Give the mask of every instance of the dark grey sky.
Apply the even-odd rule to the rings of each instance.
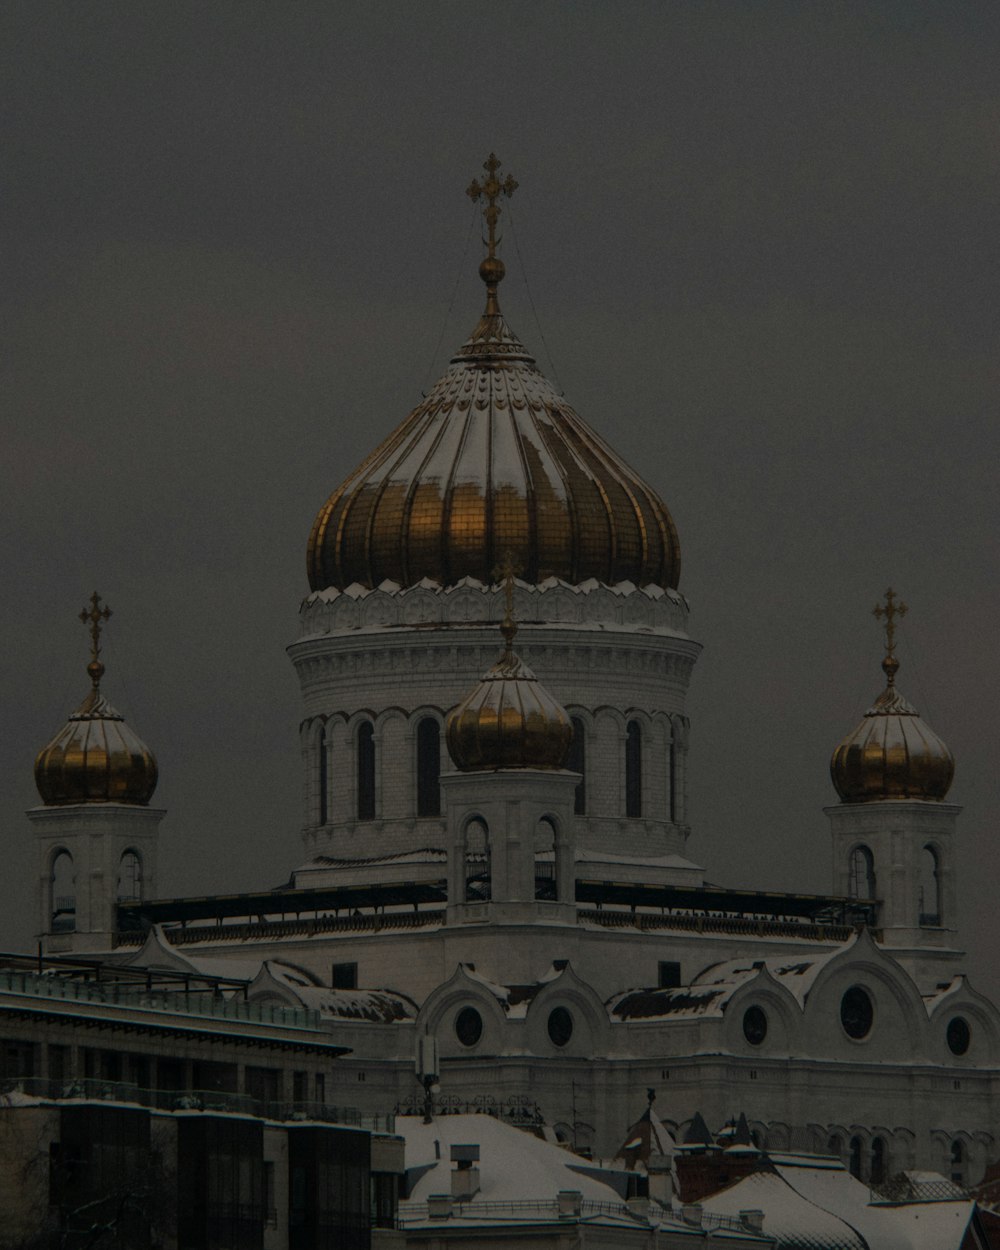
[[[307,534],[317,507],[367,450],[405,415],[481,311],[477,245],[464,189],[493,147],[520,183],[505,241],[504,311],[547,369],[542,333],[569,401],[662,492],[680,529],[694,635],[706,645],[692,685],[694,855],[720,882],[822,891],[829,888],[828,755],[880,690],[880,637],[869,611],[890,582],[911,606],[900,638],[900,686],[957,754],[965,930],[974,982],[996,990],[998,839],[997,321],[1000,10],[994,3],[319,4],[56,4],[33,0],[0,9],[3,164],[3,377],[4,721],[0,778],[7,865],[0,946],[32,941],[36,871],[24,809],[35,802],[31,760],[85,693],[86,634],[75,616],[96,586],[116,610],[107,637],[107,693],[159,755],[163,805],[161,893],[231,890],[279,883],[300,859],[297,682],[282,649],[295,637]]]

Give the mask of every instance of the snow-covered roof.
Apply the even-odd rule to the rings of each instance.
[[[450,1146],[475,1144],[479,1147],[479,1192],[471,1202],[553,1201],[561,1190],[578,1190],[584,1199],[605,1203],[620,1203],[618,1196],[610,1186],[573,1170],[573,1164],[584,1165],[584,1159],[488,1114],[441,1115],[426,1125],[420,1116],[396,1116],[395,1131],[405,1139],[405,1155],[408,1172],[424,1169],[410,1193],[409,1202],[422,1202],[432,1195],[451,1192]]]
[[[275,960],[268,960],[263,967],[269,984],[265,984],[263,978],[258,979],[256,988],[263,992],[278,987],[286,988],[303,1006],[319,1012],[321,1018],[361,1020],[376,1023],[390,1023],[415,1019],[418,1007],[411,998],[397,991],[386,989],[336,989],[319,985],[308,974],[292,965]]]
[[[754,1172],[725,1189],[702,1200],[703,1210],[711,1214],[738,1217],[741,1211],[757,1209],[764,1213],[763,1232],[774,1239],[779,1247],[792,1247],[796,1250],[868,1250],[867,1244],[858,1233],[834,1213],[823,1209],[801,1195],[778,1172],[764,1170]]]

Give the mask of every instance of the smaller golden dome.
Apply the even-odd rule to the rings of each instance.
[[[887,593],[888,609],[876,609],[876,615],[888,616],[887,653],[881,664],[887,679],[886,687],[858,725],[836,748],[831,759],[831,778],[843,803],[855,803],[900,799],[942,800],[946,797],[954,775],[954,758],[945,743],[930,728],[895,687],[895,676],[900,665],[893,652],[893,617],[905,614],[906,605],[894,605],[892,590]]]
[[[508,576],[508,614],[502,627],[505,643],[504,653],[461,704],[448,713],[446,735],[449,752],[456,766],[463,771],[530,768],[535,769],[561,769],[564,765],[572,739],[572,728],[569,716],[559,703],[545,690],[534,674],[512,650],[516,627],[510,617],[510,600],[512,579]]]
[[[85,803],[111,803],[147,805],[154,792],[158,777],[157,763],[151,751],[127,725],[123,717],[100,692],[100,680],[106,670],[98,658],[100,622],[110,616],[110,609],[100,607],[100,601],[95,591],[90,612],[81,612],[81,619],[90,623],[93,642],[91,658],[87,670],[92,682],[92,689],[61,730],[39,753],[35,762],[36,785],[44,805],[51,806]]]

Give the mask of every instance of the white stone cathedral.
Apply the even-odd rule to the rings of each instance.
[[[957,807],[948,803],[952,755],[897,690],[893,632],[904,606],[886,597],[886,688],[832,757],[838,803],[829,808],[835,869],[829,897],[709,887],[691,852],[687,814],[688,684],[700,647],[688,634],[677,533],[665,504],[558,395],[500,314],[495,239],[501,201],[516,185],[491,158],[469,194],[485,202],[487,309],[432,391],[322,506],[307,544],[311,592],[301,607],[299,636],[289,649],[303,693],[304,854],[286,889],[212,899],[156,899],[156,762],[100,693],[99,600],[91,603],[93,691],[35,765],[42,805],[28,813],[37,834],[41,923],[47,948],[194,969],[253,963],[251,997],[318,1008],[351,1054],[337,1064],[348,1102],[370,1110],[412,1105],[423,1098],[413,1069],[418,1052],[439,1107],[493,1104],[513,1118],[539,1116],[576,1149],[610,1156],[652,1087],[663,1118],[682,1136],[697,1111],[715,1128],[743,1110],[762,1145],[840,1153],[865,1180],[916,1165],[972,1183],[997,1156],[1000,1136],[1000,1014],[963,976],[955,890]]]

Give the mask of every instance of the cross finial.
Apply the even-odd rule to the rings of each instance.
[[[502,194],[510,199],[519,184],[509,174],[501,181],[498,175],[501,163],[492,151],[482,166],[487,175],[482,184],[475,178],[467,189],[467,193],[474,202],[485,199],[483,213],[487,228],[487,237],[482,240],[487,248],[487,256],[480,265],[479,274],[487,286],[487,302],[486,315],[496,315],[500,312],[497,300],[497,287],[506,272],[503,263],[496,255],[496,246],[500,240],[496,234],[496,227],[501,211],[497,201]]]
[[[507,551],[504,555],[503,561],[494,568],[493,575],[499,581],[504,581],[505,613],[500,629],[505,641],[505,658],[510,658],[512,650],[512,645],[517,629],[513,614],[514,600],[514,582],[519,569],[514,565],[511,551]]]
[[[88,669],[95,691],[98,687],[105,670],[104,665],[99,661],[102,624],[110,618],[112,611],[108,605],[102,606],[99,594],[95,591],[91,596],[89,609],[85,608],[79,613],[79,619],[88,626],[91,637],[91,658]]]
[[[894,592],[891,587],[885,593],[885,605],[877,604],[873,610],[873,614],[877,619],[885,621],[886,651],[882,666],[887,676],[889,686],[894,685],[894,678],[900,664],[894,655],[896,620],[905,615],[908,610],[907,604],[897,600]]]

